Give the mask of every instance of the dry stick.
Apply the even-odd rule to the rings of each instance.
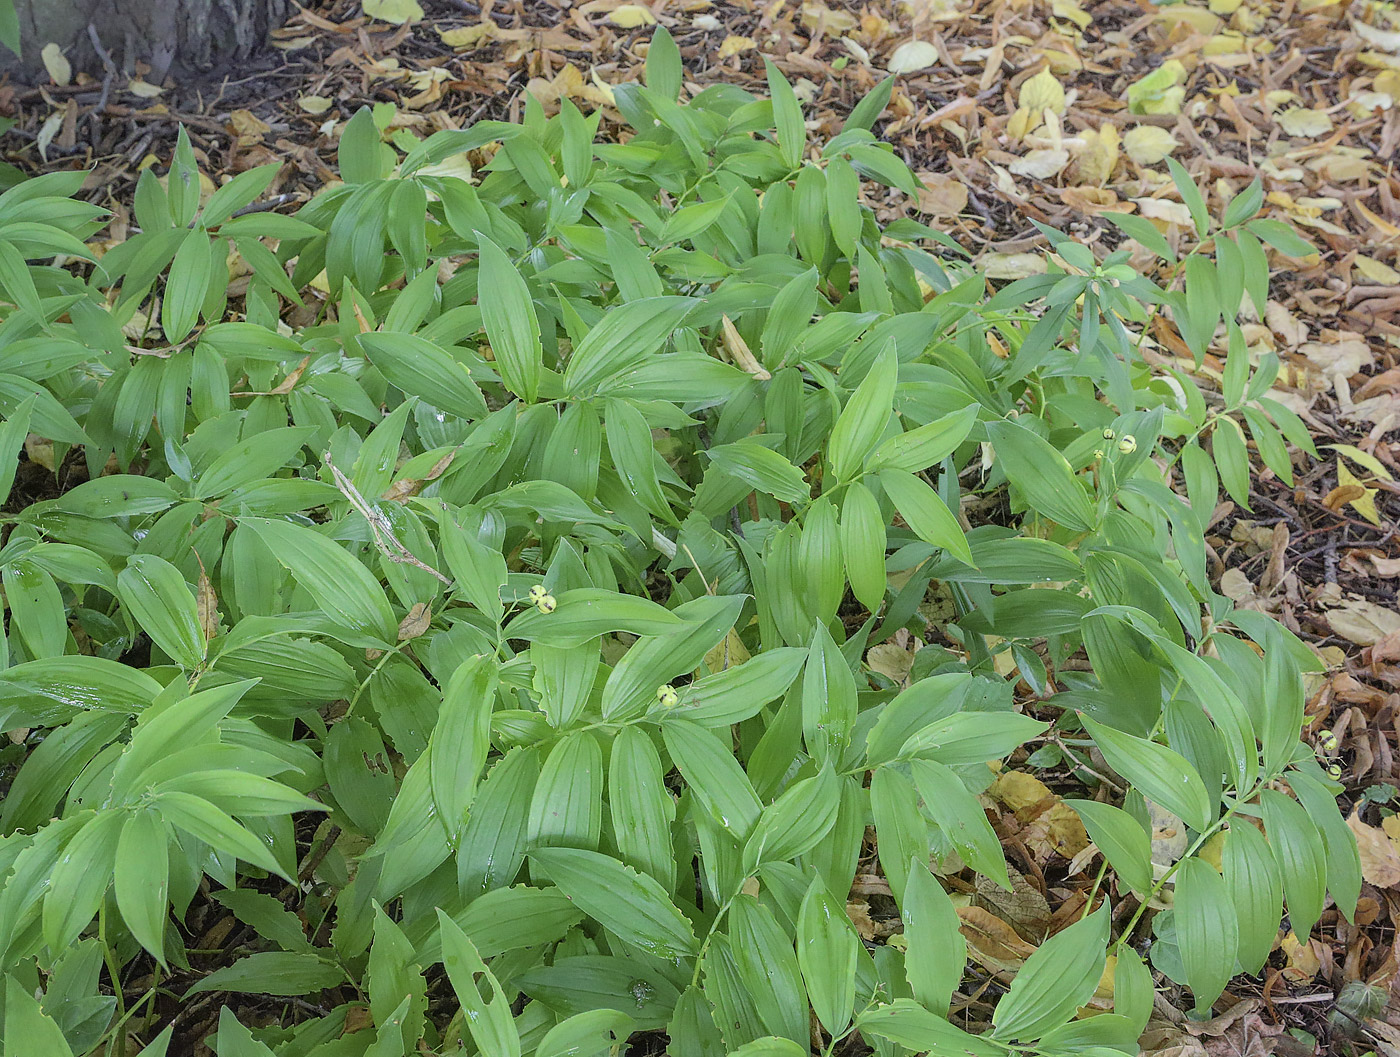
[[[330,451],[323,455],[323,462],[331,471],[337,488],[355,510],[365,518],[372,532],[377,549],[390,560],[398,564],[408,564],[429,573],[448,586],[452,586],[453,581],[416,557],[397,539],[388,521],[380,511],[371,507],[351,481],[333,464]]]

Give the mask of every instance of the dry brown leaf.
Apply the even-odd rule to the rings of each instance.
[[[1400,630],[1400,615],[1395,611],[1362,599],[1351,599],[1326,613],[1327,622],[1335,633],[1359,645],[1367,646],[1390,634]]]
[[[968,943],[968,954],[979,964],[989,971],[996,973],[1015,971],[1037,948],[1022,939],[1009,924],[989,911],[977,906],[958,907],[956,912],[961,922],[960,929]]]
[[[402,642],[419,637],[427,631],[431,623],[432,616],[428,603],[418,601],[409,611],[398,627],[398,641]]]
[[[1400,884],[1400,855],[1393,840],[1383,828],[1373,827],[1361,821],[1358,813],[1354,811],[1346,821],[1356,838],[1363,878],[1369,883],[1383,889]]]

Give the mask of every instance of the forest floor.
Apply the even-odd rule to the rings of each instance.
[[[927,186],[917,202],[871,202],[894,212],[912,209],[972,252],[991,279],[1015,278],[1044,267],[1035,219],[1093,244],[1113,230],[1103,217],[1116,210],[1179,223],[1185,208],[1168,197],[1163,160],[1175,156],[1219,206],[1257,176],[1264,180],[1269,214],[1296,223],[1319,252],[1274,276],[1267,314],[1244,328],[1253,350],[1278,352],[1283,364],[1275,395],[1305,418],[1321,453],[1289,486],[1267,471],[1255,478],[1249,510],[1222,502],[1207,536],[1221,590],[1241,605],[1272,613],[1315,647],[1330,666],[1311,688],[1308,731],[1327,763],[1338,765],[1367,880],[1354,926],[1329,911],[1311,938],[1289,937],[1263,978],[1236,983],[1231,1010],[1208,1024],[1188,1023],[1167,1007],[1151,1053],[1165,1055],[1314,1053],[1306,1035],[1331,1039],[1334,1052],[1400,1053],[1400,1001],[1361,1030],[1333,1012],[1333,998],[1350,979],[1394,985],[1400,893],[1400,608],[1400,171],[1400,14],[1393,5],[1302,0],[1199,0],[1167,6],[1109,0],[905,0],[892,4],[779,0],[765,5],[701,0],[475,3],[464,0],[322,0],[293,17],[260,67],[199,85],[89,78],[32,89],[0,86],[0,111],[17,121],[6,140],[8,160],[27,168],[91,168],[87,197],[114,211],[108,239],[124,238],[135,181],[143,167],[168,161],[177,122],[187,127],[204,171],[226,176],[273,160],[285,163],[270,192],[288,210],[333,179],[338,127],[363,103],[395,105],[392,124],[419,134],[522,114],[528,92],[552,112],[562,97],[608,116],[612,84],[638,79],[652,25],[660,20],[678,41],[694,87],[722,80],[763,92],[763,58],[772,58],[799,88],[815,138],[834,134],[847,110],[888,71],[902,73],[880,135],[909,161]],[[1052,792],[1027,775],[1028,783],[999,783],[1000,831],[1041,865],[1075,851],[1052,838],[1062,807]],[[990,907],[990,917],[1017,930],[1050,905],[1034,870],[1017,902]],[[1222,368],[1212,357],[1196,372],[1182,342],[1163,324],[1154,336],[1208,387]],[[1049,107],[1059,118],[1026,135],[1026,114]],[[862,925],[859,883],[851,911]]]

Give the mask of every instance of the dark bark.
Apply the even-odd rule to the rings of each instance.
[[[148,63],[157,82],[168,74],[180,79],[229,73],[267,46],[268,32],[280,24],[292,10],[291,0],[16,0],[21,32],[22,58],[17,60],[6,51],[0,69],[9,69],[17,79],[41,82],[45,77],[39,54],[50,41],[59,44],[76,71],[85,71],[100,78],[107,72],[103,53],[121,74],[132,74],[138,61]]]

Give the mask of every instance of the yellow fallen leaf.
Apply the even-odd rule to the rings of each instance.
[[[494,38],[497,27],[492,21],[485,21],[479,24],[446,30],[437,30],[443,43],[457,50],[467,50],[480,46]]]
[[[1106,121],[1098,130],[1087,130],[1078,137],[1084,144],[1075,155],[1073,169],[1076,182],[1082,184],[1102,185],[1109,180],[1118,162],[1120,154],[1120,136],[1115,125]]]
[[[1221,19],[1209,11],[1184,4],[1175,4],[1160,9],[1156,12],[1155,19],[1165,25],[1174,26],[1184,24],[1203,36],[1209,36],[1217,31],[1221,24]]]
[[[717,52],[717,59],[722,61],[732,56],[755,49],[757,45],[754,39],[746,36],[728,35],[722,42]]]
[[[1330,116],[1323,111],[1298,107],[1293,107],[1278,114],[1275,119],[1278,124],[1288,135],[1309,138],[1318,138],[1329,134],[1334,127]]]
[[[312,95],[299,97],[298,103],[302,110],[314,115],[318,115],[327,111],[332,106],[332,100],[327,97]]]
[[[1048,109],[1059,115],[1064,115],[1066,98],[1064,87],[1047,68],[1021,83],[1018,96],[1018,106],[1036,115]]]
[[[1344,444],[1323,445],[1327,449],[1335,451],[1368,470],[1376,477],[1389,481],[1394,479],[1388,469],[1374,455],[1352,445]]]
[[[165,88],[151,84],[140,78],[134,78],[128,82],[127,88],[133,94],[141,98],[155,98],[162,94]]]
[[[887,68],[890,75],[899,75],[913,72],[934,66],[939,60],[938,51],[932,43],[920,40],[911,40],[900,44],[891,55]]]
[[[1209,0],[1208,7],[1211,12],[1223,16],[1233,14],[1242,4],[1243,0]]]
[[[1054,16],[1072,22],[1081,29],[1087,29],[1092,20],[1092,16],[1081,7],[1077,0],[1052,0],[1052,12]]]
[[[1321,969],[1321,962],[1311,940],[1301,941],[1291,930],[1279,944],[1287,959],[1288,965],[1282,972],[1285,978],[1298,983],[1305,982],[1313,979]]]
[[[1348,500],[1347,504],[1373,524],[1378,526],[1382,523],[1375,504],[1376,488],[1367,488],[1339,459],[1337,466],[1339,488],[1359,488],[1362,494]]]
[[[70,63],[63,53],[62,48],[56,43],[50,42],[44,46],[41,52],[41,59],[53,82],[58,85],[67,85],[72,77],[72,68]]]
[[[1033,253],[1005,253],[996,252],[986,254],[979,260],[986,277],[994,279],[1018,279],[1046,273],[1048,267],[1045,259],[1041,255]]]
[[[625,29],[632,29],[655,24],[657,17],[647,8],[637,4],[624,4],[615,9],[609,14],[608,19],[612,24]]]
[[[1364,255],[1358,255],[1353,262],[1354,268],[1370,283],[1381,285],[1395,285],[1400,284],[1400,273],[1382,262]]]
[[[1160,127],[1148,125],[1138,125],[1126,131],[1122,138],[1123,148],[1131,159],[1139,165],[1148,166],[1157,164],[1172,154],[1179,144],[1171,132]]]
[[[1372,86],[1373,90],[1388,95],[1395,102],[1400,103],[1400,70],[1388,69],[1376,75]]]
[[[1031,151],[1024,157],[1011,162],[1008,167],[1011,172],[1039,179],[1046,179],[1057,174],[1067,165],[1069,158],[1068,152],[1062,149],[1039,149]]]
[[[363,0],[363,12],[369,17],[398,25],[407,22],[415,23],[423,19],[424,12],[417,0]]]

